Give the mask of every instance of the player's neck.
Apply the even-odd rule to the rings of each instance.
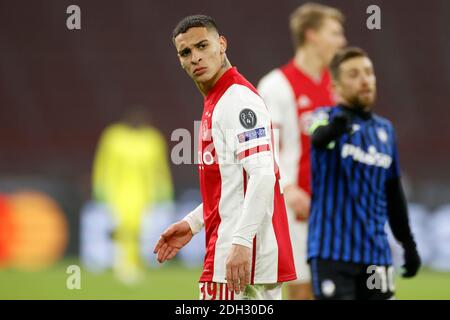
[[[227,71],[232,67],[228,59],[225,57],[224,61],[221,67],[214,77],[209,80],[209,81],[201,83],[196,82],[196,85],[200,92],[202,93],[203,97],[206,97],[211,90],[215,85],[219,79],[223,76],[223,74]]]
[[[362,117],[363,118],[370,118],[372,114],[372,106],[368,105],[362,105],[349,102],[343,99],[341,99],[341,101],[337,104],[339,105],[345,109],[349,110]]]
[[[320,81],[324,70],[326,66],[323,62],[319,56],[314,50],[313,48],[305,46],[297,49],[294,58],[294,65],[313,80],[317,82]]]

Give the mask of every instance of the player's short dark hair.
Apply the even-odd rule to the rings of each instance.
[[[214,19],[209,16],[205,15],[190,15],[192,16],[187,16],[180,20],[177,25],[174,29],[172,35],[172,42],[180,34],[187,32],[190,28],[199,27],[204,27],[208,29],[212,29],[218,32],[217,24]]]
[[[330,61],[329,69],[333,79],[338,80],[339,79],[340,67],[341,64],[348,60],[359,57],[368,57],[368,54],[362,49],[358,47],[348,47],[343,49],[342,49],[336,53],[331,62]]]

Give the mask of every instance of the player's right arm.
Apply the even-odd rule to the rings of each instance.
[[[306,220],[309,211],[310,201],[310,197],[307,192],[300,188],[297,183],[299,161],[301,154],[300,128],[298,123],[297,108],[294,95],[291,88],[290,84],[280,70],[276,69],[271,72],[261,79],[258,85],[258,91],[266,104],[272,119],[274,127],[276,141],[278,142],[276,148],[280,149],[275,151],[279,156],[279,161],[281,172],[281,185],[284,191],[284,196],[287,204],[294,212],[297,220]]]
[[[334,141],[343,134],[351,131],[351,119],[350,115],[344,112],[339,113],[335,115],[330,118],[329,112],[323,108],[315,112],[309,128],[309,132],[311,136],[311,143],[313,147],[320,149],[324,149],[328,147],[328,145]]]
[[[161,235],[154,249],[154,253],[157,254],[157,260],[161,263],[174,257],[182,247],[184,247],[192,238],[196,234],[204,227],[203,212],[203,204],[201,204],[181,220],[169,226]]]
[[[202,203],[182,219],[188,223],[193,235],[194,235],[201,231],[201,230],[204,226],[203,205],[203,203]]]
[[[275,146],[275,158],[279,164],[282,171],[281,182],[283,189],[289,185],[297,185],[296,181],[298,169],[298,160],[300,156],[300,143],[298,140],[299,135],[298,118],[296,112],[295,98],[289,83],[280,70],[277,69],[272,71],[261,79],[257,89],[268,109],[274,129]]]

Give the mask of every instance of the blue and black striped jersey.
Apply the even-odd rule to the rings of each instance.
[[[394,129],[390,121],[373,114],[365,118],[356,113],[351,116],[352,131],[338,137],[325,148],[319,148],[312,146],[311,155],[312,179],[312,195],[308,237],[308,259],[319,258],[358,263],[382,265],[388,265],[392,263],[391,255],[386,234],[384,228],[388,218],[385,183],[388,179],[399,177],[399,167],[395,134]],[[326,125],[335,115],[344,112],[342,105],[335,108],[321,108],[314,113],[311,125],[311,132],[320,125]]]

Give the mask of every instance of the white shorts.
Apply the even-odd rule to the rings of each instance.
[[[200,296],[199,297],[200,300],[282,300],[282,283],[267,284],[263,284],[247,285],[245,291],[237,294],[228,290],[228,287],[226,283],[207,282],[200,282],[199,285]]]
[[[307,240],[308,224],[306,220],[305,222],[296,220],[294,214],[291,209],[287,207],[286,209],[287,211],[290,233],[292,246],[295,265],[296,270],[297,274],[297,279],[291,282],[296,284],[303,283],[309,283],[311,280],[311,275],[309,266],[307,262]]]

